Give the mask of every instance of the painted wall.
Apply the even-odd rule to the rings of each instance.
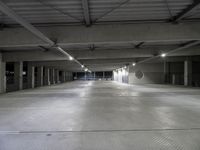
[[[129,77],[129,67],[125,67],[127,68],[123,68],[113,71],[113,80],[116,81],[123,83],[129,83],[128,79],[129,79],[128,75]]]
[[[138,64],[135,66],[130,66],[129,69],[129,84],[163,84],[164,82],[164,63],[147,63],[145,64]]]

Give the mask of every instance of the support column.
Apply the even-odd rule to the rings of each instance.
[[[6,91],[6,63],[2,61],[2,55],[0,52],[0,93],[5,93]]]
[[[14,80],[15,90],[22,90],[23,88],[23,62],[22,61],[20,62],[15,62],[14,65]]]
[[[35,86],[35,68],[32,64],[28,64],[28,88],[34,88]]]
[[[51,84],[55,84],[55,71],[52,67],[52,69],[50,69],[50,82]]]
[[[62,71],[61,77],[61,81],[62,83],[66,82],[66,78],[65,71]]]
[[[175,85],[176,83],[176,75],[174,73],[172,76],[172,84]]]
[[[103,72],[103,81],[105,78],[105,72]]]
[[[44,79],[43,74],[43,70],[44,70],[43,66],[39,66],[37,69],[37,86],[43,86],[43,77]]]
[[[184,63],[184,85],[187,86],[191,86],[192,84],[192,62],[190,60],[186,60]]]
[[[56,69],[55,72],[55,83],[59,83],[59,70]]]
[[[67,76],[67,72],[65,72],[65,82],[67,82],[68,81]]]
[[[44,72],[44,85],[50,85],[50,72],[49,68],[45,67]]]
[[[164,83],[169,83],[169,63],[165,61],[164,62]]]

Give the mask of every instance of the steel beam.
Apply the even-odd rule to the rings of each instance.
[[[85,22],[87,26],[90,26],[91,25],[91,21],[90,16],[89,7],[88,0],[82,0],[82,4],[84,16]]]
[[[187,14],[189,14],[199,7],[200,5],[200,1],[198,0],[194,0],[193,4],[190,5],[176,16],[175,18],[174,16],[173,22],[178,22],[182,20],[183,19],[189,15]]]

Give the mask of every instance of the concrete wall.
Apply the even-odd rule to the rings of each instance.
[[[113,71],[113,80],[116,81],[123,83],[129,83],[128,79],[129,81],[129,67],[125,67],[127,68],[123,68]]]
[[[184,63],[183,61],[179,62],[166,62],[166,64],[163,60],[163,62],[153,63],[148,63],[138,64],[135,66],[131,66],[131,65],[125,69],[120,69],[113,71],[113,80],[124,83],[135,84],[167,84],[180,85],[184,85]],[[200,62],[196,61],[192,62],[191,60],[192,64],[189,69],[192,70],[192,78],[187,81],[192,83],[186,86],[191,86],[200,87],[200,72],[199,65],[200,67]]]
[[[135,66],[130,66],[129,69],[129,84],[163,84],[164,82],[164,63],[147,63],[145,64],[139,64]]]

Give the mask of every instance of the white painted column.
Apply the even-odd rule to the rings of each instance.
[[[7,63],[3,62],[2,58],[2,55],[0,52],[0,93],[5,93],[6,91],[6,64]]]
[[[43,77],[44,79],[43,75],[44,67],[43,66],[39,66],[38,68],[37,66],[37,86],[43,86]]]
[[[18,90],[22,90],[23,88],[23,62],[22,61],[20,62],[15,62],[14,65],[14,81],[15,89]]]
[[[44,85],[50,85],[50,69],[46,67],[44,69]]]
[[[35,86],[35,68],[32,64],[28,64],[28,87],[30,88],[34,88]]]

